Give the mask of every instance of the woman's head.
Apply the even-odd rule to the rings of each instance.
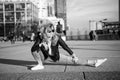
[[[53,24],[49,24],[45,29],[45,31],[44,31],[47,37],[50,38],[54,35],[54,28]]]
[[[55,30],[54,29],[54,25],[50,23],[51,24],[47,24],[41,27],[41,31],[40,31],[44,36],[49,38],[53,36]]]
[[[40,28],[40,33],[37,34],[40,35],[40,39],[47,40],[51,39],[52,41],[52,43],[53,41],[55,45],[56,43],[58,39],[58,38],[55,32],[54,25],[52,24],[47,24],[43,26]]]

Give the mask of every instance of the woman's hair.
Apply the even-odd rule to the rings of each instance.
[[[52,30],[53,32],[54,28],[54,25],[50,23],[50,24],[45,25],[44,28],[43,32],[44,34],[47,28],[48,30],[48,28]]]
[[[55,32],[54,25],[50,23],[50,24],[46,24],[46,25],[41,26],[41,28],[39,29],[39,32],[37,33],[37,36],[36,36],[36,41],[39,41],[39,42],[43,40],[47,40],[48,38],[46,34],[46,29],[48,29],[48,28],[52,30],[49,30],[53,32],[52,42],[54,42],[54,44],[56,44],[58,40],[58,36],[56,35],[56,33],[54,33]],[[39,40],[41,40],[39,41]]]
[[[55,32],[54,25],[51,23],[43,25],[42,25],[39,30],[41,33],[45,33],[46,29],[50,28],[53,32],[54,30]]]

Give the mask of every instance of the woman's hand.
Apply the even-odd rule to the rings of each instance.
[[[46,42],[41,42],[43,43],[39,44],[39,48],[40,47],[43,45],[46,51],[47,49],[48,51],[48,46]]]
[[[78,58],[75,54],[70,55],[72,56],[72,61],[76,64],[77,63],[79,59]]]

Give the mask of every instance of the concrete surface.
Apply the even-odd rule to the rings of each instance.
[[[120,41],[68,41],[66,42],[68,45],[79,58],[81,61],[81,62],[88,59],[96,59],[107,58],[108,60],[100,66],[96,68],[88,66],[78,66],[71,64],[67,64],[63,62],[59,62],[55,63],[48,62],[44,63],[45,67],[45,69],[44,70],[32,71],[29,68],[37,64],[33,58],[30,52],[31,47],[33,44],[33,42],[31,42],[27,41],[28,42],[17,42],[14,44],[9,43],[11,42],[0,42],[0,80],[120,80]],[[63,54],[68,55],[66,51],[64,51],[60,46],[60,53]]]

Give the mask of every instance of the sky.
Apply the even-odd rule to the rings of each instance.
[[[67,21],[69,28],[70,26],[68,33],[69,35],[70,31],[73,31],[73,35],[77,35],[76,34],[79,30],[81,34],[84,34],[86,31],[89,32],[89,20],[94,20],[99,21],[104,19],[107,18],[107,21],[118,21],[119,17],[119,12],[118,8],[119,10],[118,6],[119,8],[118,1],[120,0],[67,0]]]

